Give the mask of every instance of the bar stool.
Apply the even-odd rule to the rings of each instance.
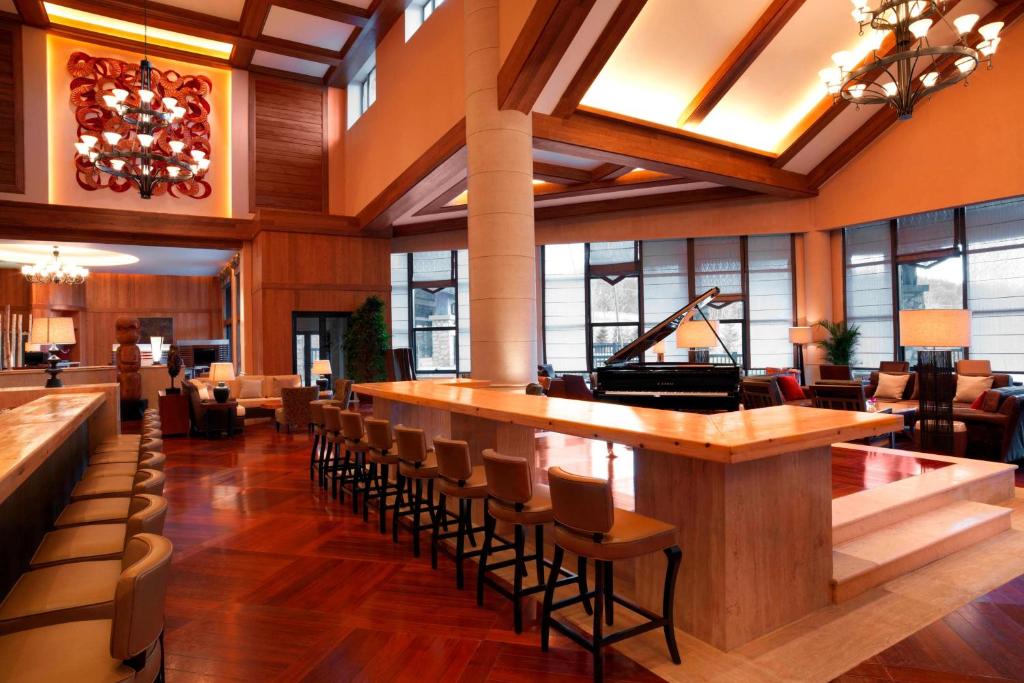
[[[365,432],[361,414],[352,411],[344,410],[340,412],[341,422],[341,430],[345,451],[345,461],[346,471],[342,473],[342,486],[348,482],[350,486],[353,513],[359,513],[358,501],[359,488],[362,484],[364,495],[368,489],[368,480],[369,474],[367,470],[366,455],[369,449],[369,444],[365,437]],[[368,513],[365,505],[362,513],[364,521],[368,521]]]
[[[314,480],[315,474],[318,468],[322,468],[326,446],[324,415],[323,409],[325,405],[333,405],[334,401],[317,399],[310,402],[310,426],[313,436],[313,441],[310,454],[310,481]]]
[[[410,428],[399,425],[394,428],[399,460],[399,473],[405,481],[405,489],[399,489],[396,510],[392,518],[393,538],[397,539],[397,528],[400,517],[411,516],[413,540],[413,553],[416,558],[420,556],[420,534],[425,528],[422,523],[422,515],[425,511],[429,516],[432,529],[435,512],[433,500],[434,480],[438,478],[438,470],[435,450],[427,448],[425,434],[422,429]],[[427,481],[426,501],[424,501],[423,481]]]
[[[89,464],[91,466],[106,464],[129,463],[137,462],[155,452],[162,452],[162,440],[148,440],[142,442],[133,448],[127,448],[102,452],[96,452],[90,457]]]
[[[70,503],[64,507],[54,524],[54,528],[61,528],[86,525],[119,522],[124,522],[129,516],[135,496],[127,497],[118,497],[90,499]]]
[[[378,499],[379,530],[382,535],[387,531],[386,514],[388,509],[395,510],[398,499],[398,492],[404,480],[397,471],[400,460],[395,453],[396,449],[389,420],[368,418],[364,422],[369,448],[366,458],[375,470],[375,475],[371,480],[373,488],[365,493],[363,498],[364,520],[367,519],[367,509],[371,499]],[[392,483],[390,477],[392,465],[396,468],[397,483]],[[387,504],[388,496],[393,496],[393,503]],[[397,541],[397,527],[395,527],[393,540]]]
[[[614,507],[610,481],[571,474],[553,466],[549,471],[549,483],[555,515],[555,549],[553,564],[560,567],[566,549],[579,557],[594,559],[595,581],[593,620],[593,639],[589,640],[553,617],[554,611],[581,601],[579,596],[554,602],[555,583],[550,580],[545,593],[541,635],[542,650],[547,651],[551,626],[593,653],[594,681],[603,680],[602,650],[606,645],[662,627],[672,662],[681,662],[675,638],[674,625],[674,592],[682,554],[677,542],[677,528],[670,524]],[[616,595],[613,589],[613,562],[631,559],[659,551],[663,551],[667,559],[661,616]],[[603,625],[613,626],[615,602],[646,618],[647,622],[607,635],[603,634]]]
[[[341,462],[341,449],[344,440],[341,431],[341,409],[334,405],[323,405],[324,423],[324,438],[326,442],[326,450],[322,461],[320,483],[321,487],[326,489],[330,478],[332,485],[332,497],[338,498],[337,481],[335,475],[343,466]]]
[[[549,567],[551,579],[556,586],[577,585],[586,610],[590,614],[590,604],[587,590],[585,561],[581,557],[576,575],[544,559],[544,524],[555,521],[548,487],[533,482],[531,470],[525,458],[502,455],[488,448],[483,453],[488,498],[485,510],[485,534],[477,577],[477,604],[483,606],[483,591],[485,582],[499,593],[513,602],[515,633],[522,633],[522,598],[545,590],[544,568]],[[512,591],[486,575],[488,571],[498,570],[510,566],[515,567]],[[510,541],[495,534],[498,520],[514,525],[514,540]],[[525,555],[525,526],[535,526],[535,549],[532,555]],[[535,562],[537,582],[534,586],[523,588],[529,560]],[[494,563],[488,563],[491,554],[512,549],[515,558]],[[500,546],[493,545],[495,537],[501,542]]]
[[[438,465],[439,500],[434,518],[431,543],[432,567],[437,568],[438,542],[452,537],[456,539],[455,561],[456,565],[456,585],[460,591],[464,585],[463,559],[480,556],[482,550],[465,552],[465,543],[467,535],[472,545],[476,547],[474,532],[484,530],[484,526],[473,528],[472,504],[475,499],[485,503],[487,494],[487,480],[483,464],[473,467],[468,442],[435,437],[433,443]],[[454,516],[457,522],[456,531],[441,533],[442,519],[451,514],[447,508],[447,497],[458,499],[458,514]]]
[[[140,469],[134,475],[108,476],[85,479],[80,480],[74,487],[71,493],[71,501],[112,497],[129,497],[135,494],[146,493],[162,495],[165,482],[165,474],[157,470]]]
[[[83,479],[93,477],[134,475],[138,469],[147,469],[164,471],[166,457],[163,453],[155,452],[147,453],[136,463],[120,463],[98,464],[89,466],[83,474]]]

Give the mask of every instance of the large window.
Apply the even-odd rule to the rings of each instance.
[[[994,370],[1024,374],[1024,198],[961,208],[936,211],[846,229],[844,233],[846,258],[846,320],[861,326],[862,336],[855,364],[862,369],[877,368],[880,360],[903,359],[915,364],[917,349],[899,346],[898,310],[969,308],[972,312],[972,344],[961,352],[972,358],[991,360]]]
[[[444,0],[413,0],[408,5],[405,11],[405,39],[407,43],[416,32],[434,13],[438,9],[443,5]]]
[[[468,277],[465,250],[392,254],[392,348],[407,347],[413,349],[417,374],[453,374],[469,372],[469,328]]]
[[[546,361],[559,372],[579,372],[600,367],[609,356],[683,306],[691,298],[711,287],[720,287],[721,295],[702,312],[710,319],[719,320],[719,333],[736,362],[751,370],[792,365],[793,347],[788,340],[788,328],[793,325],[792,239],[788,234],[743,238],[708,238],[556,245],[544,246],[544,346]],[[690,351],[676,348],[672,337],[665,340],[666,362],[686,362]],[[711,348],[712,362],[730,363],[725,347]],[[644,360],[656,360],[652,350]],[[751,347],[749,358],[743,351]]]

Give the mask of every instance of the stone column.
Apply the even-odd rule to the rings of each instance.
[[[532,175],[532,125],[530,116],[516,111],[499,111],[497,104],[497,76],[499,68],[499,0],[465,0],[465,90],[468,166],[468,230],[472,375],[502,385],[524,385],[536,379],[537,349],[535,257]]]
[[[826,231],[813,231],[804,234],[804,312],[807,324],[811,325],[823,319],[834,320],[832,308],[832,278],[831,269],[832,261],[830,233]],[[819,367],[826,362],[823,350],[816,345],[807,345],[805,349],[805,360],[806,382],[813,382],[820,378]],[[825,332],[818,327],[815,331],[816,338]]]

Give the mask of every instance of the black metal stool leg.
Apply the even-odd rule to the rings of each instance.
[[[614,594],[613,585],[613,563],[607,560],[605,563],[604,589],[605,595],[605,623],[610,626],[613,625]]]
[[[675,664],[679,664],[681,660],[676,641],[674,626],[674,599],[676,583],[683,553],[677,545],[664,550],[668,561],[663,596],[663,616],[665,620],[664,631],[667,645],[672,660]]]
[[[478,566],[476,592],[476,596],[478,607],[483,605],[484,580],[487,569],[487,563],[496,524],[496,520],[492,517],[487,509],[487,502],[484,500],[485,530],[482,548]]]
[[[440,515],[435,515],[431,527],[431,565],[433,569],[437,569],[438,565],[438,544],[440,532]],[[441,493],[438,505],[443,510],[446,508],[447,502],[446,494]],[[461,508],[461,498],[460,501],[460,510]]]
[[[413,556],[419,558],[420,554],[421,511],[421,507],[423,494],[422,485],[422,479],[416,478],[415,483],[415,487],[413,509]]]
[[[524,537],[524,530],[522,525],[516,523],[514,531],[514,547],[515,557],[513,591],[514,625],[514,629],[517,634],[522,633],[522,616],[521,612],[522,592],[522,583],[525,572],[524,551],[525,542]]]
[[[603,632],[603,625],[602,618],[604,595],[603,591],[605,570],[605,562],[596,559],[594,563],[595,571],[595,582],[594,607],[592,633],[593,639],[593,681],[603,681],[603,654],[602,650]]]
[[[392,537],[393,543],[398,543],[398,537],[400,511],[405,503],[405,494],[408,480],[399,473],[397,479],[397,489],[395,499],[394,507],[392,511]]]
[[[309,473],[310,479],[312,482],[314,479],[316,460],[316,455],[319,444],[320,438],[319,432],[315,432],[311,449]]]
[[[583,599],[583,603],[586,614],[591,615],[593,612],[590,600],[588,596],[587,571],[587,558],[580,556],[577,561],[577,578],[579,585],[579,592]]]
[[[386,533],[386,527],[387,495],[390,485],[389,474],[389,464],[382,464],[379,469],[378,474],[378,484],[380,497],[378,502],[379,530],[381,534]]]
[[[458,591],[464,589],[464,560],[465,538],[467,530],[471,528],[471,521],[469,517],[469,512],[471,500],[459,498],[459,517],[457,529],[456,544],[456,583]],[[438,515],[445,515],[445,508],[442,506],[439,511]]]
[[[554,594],[564,556],[564,550],[556,544],[553,557],[551,569],[546,587],[543,605],[541,631],[541,646],[543,651],[548,652],[552,609]]]
[[[537,578],[537,584],[545,584],[544,573],[544,528],[542,523],[535,526],[535,562]]]

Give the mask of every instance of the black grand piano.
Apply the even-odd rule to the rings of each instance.
[[[710,303],[719,293],[719,288],[712,288],[692,300],[688,304],[610,357],[604,366],[596,371],[596,383],[593,391],[595,400],[645,407],[692,411],[738,410],[739,400],[740,369],[733,359],[732,365],[683,363],[643,362],[644,355],[653,345],[672,334],[682,323],[690,320],[708,322],[698,307]]]

